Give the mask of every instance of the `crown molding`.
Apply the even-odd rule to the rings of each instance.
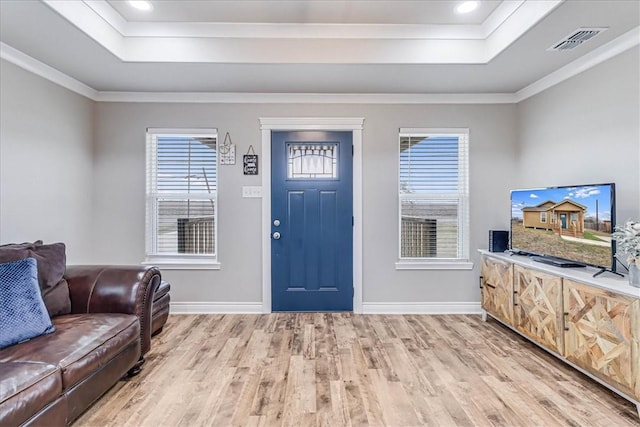
[[[520,102],[543,91],[583,72],[620,54],[640,44],[640,25],[624,34],[575,60],[563,67],[551,73],[537,81],[518,91],[514,94],[515,102]]]
[[[514,103],[514,94],[373,94],[334,94],[312,93],[205,93],[119,92],[98,92],[95,100],[102,102],[185,103],[262,103],[266,104],[281,103],[343,104],[497,104]]]
[[[121,60],[123,60],[125,53],[125,39],[116,28],[107,22],[106,18],[101,15],[85,1],[67,1],[43,0],[41,1],[99,44]]]
[[[258,63],[307,63],[376,64],[404,63],[409,64],[486,64],[565,0],[528,1],[520,0],[501,3],[482,24],[468,25],[404,25],[382,24],[302,24],[182,22],[128,22],[104,0],[70,1],[42,0],[45,4],[121,60],[128,62]]]
[[[493,59],[528,31],[536,24],[560,5],[565,0],[549,0],[545,1],[526,1],[513,11],[511,15],[502,22],[486,39],[484,44],[486,61],[485,64]]]
[[[85,5],[91,9],[107,23],[123,36],[128,34],[129,30],[128,29],[129,23],[105,0],[84,0]],[[42,0],[46,3],[50,5],[50,0]]]
[[[98,102],[182,103],[264,103],[355,104],[509,104],[518,103],[618,55],[640,44],[640,26],[639,26],[524,88],[515,93],[447,94],[332,94],[310,93],[191,93],[145,92],[110,92],[98,91],[0,41],[0,58],[76,93]]]
[[[486,39],[519,9],[527,0],[503,1],[481,24],[471,25],[451,24],[447,25],[339,24],[288,24],[284,23],[270,24],[249,23],[183,22],[131,22],[126,20],[105,0],[84,0],[87,6],[124,37],[216,37],[237,38],[250,37],[281,38],[285,37],[304,38],[371,38],[375,39],[392,38],[406,39],[417,38],[454,39]],[[50,0],[43,0],[51,6],[57,6]],[[565,0],[553,0],[559,3]]]
[[[93,100],[95,100],[98,94],[98,91],[65,74],[50,66],[45,64],[0,41],[0,58],[5,60],[32,73],[52,82],[69,90]]]
[[[236,38],[360,38],[383,39],[389,38],[406,39],[418,38],[451,39],[485,39],[507,20],[519,8],[524,4],[525,0],[504,1],[480,24],[413,25],[397,24],[327,24],[247,23],[193,22],[154,22],[128,21],[105,0],[84,0],[85,5],[76,4],[75,9],[89,8],[123,37],[213,37]],[[55,0],[43,0],[52,8],[67,14],[68,9],[60,9]]]
[[[526,0],[516,0],[512,1],[504,1],[494,10],[492,14],[488,16],[482,24],[482,26],[484,33],[484,38],[488,37],[495,31],[514,13],[524,4]]]

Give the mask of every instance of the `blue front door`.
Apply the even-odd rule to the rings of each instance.
[[[271,136],[272,174],[271,208],[272,212],[271,239],[272,263],[272,311],[351,311],[353,307],[353,259],[352,132],[303,131],[287,132],[273,131]]]

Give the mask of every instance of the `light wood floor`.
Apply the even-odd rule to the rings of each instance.
[[[141,374],[126,382],[120,382],[76,422],[74,426],[293,426],[415,426],[430,425],[453,426],[640,426],[635,406],[579,373],[492,320],[483,323],[479,316],[369,315],[310,313],[304,314],[231,315],[172,315],[163,332],[155,338]]]

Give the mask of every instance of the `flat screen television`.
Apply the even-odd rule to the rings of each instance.
[[[533,256],[535,260],[565,267],[594,266],[603,270],[615,271],[615,242],[611,237],[615,224],[615,185],[611,183],[602,184],[524,189],[511,191],[511,215],[510,248],[512,252]]]

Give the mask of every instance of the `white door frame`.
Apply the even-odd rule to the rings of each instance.
[[[353,214],[355,222],[353,229],[353,285],[354,289],[353,302],[353,312],[362,314],[362,285],[363,269],[362,256],[363,252],[362,225],[362,134],[364,118],[346,118],[259,118],[262,135],[262,225],[262,283],[263,287],[262,300],[262,311],[270,314],[272,305],[271,272],[271,131],[299,131],[312,130],[335,131],[352,131],[354,152],[353,159]]]

